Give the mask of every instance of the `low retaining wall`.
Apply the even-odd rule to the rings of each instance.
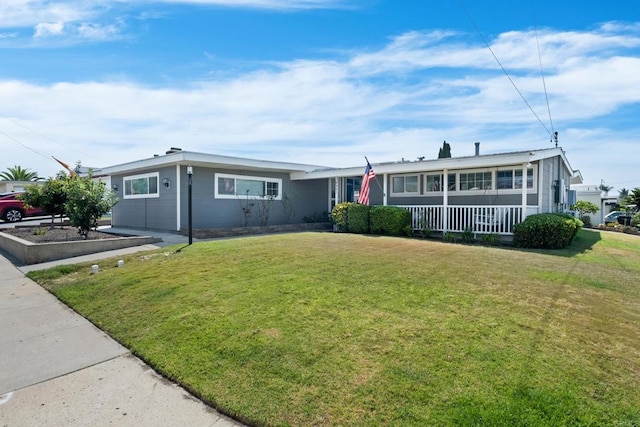
[[[0,232],[0,249],[4,250],[23,263],[28,265],[68,258],[77,256],[154,243],[162,241],[161,238],[145,236],[117,237],[112,239],[85,240],[65,242],[37,243],[30,242],[5,233]]]
[[[332,229],[332,224],[328,222],[323,223],[310,223],[292,224],[261,226],[239,227],[225,228],[203,229],[192,229],[193,238],[204,239],[263,234],[284,233],[310,231],[323,231]],[[188,235],[188,229],[183,229],[179,232],[184,235]]]

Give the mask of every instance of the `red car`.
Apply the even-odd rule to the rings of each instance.
[[[24,193],[18,192],[13,192],[11,193],[4,193],[0,194],[0,218],[7,222],[16,222],[20,221],[25,217],[47,215],[39,208],[26,209],[23,202],[15,198],[19,195]]]

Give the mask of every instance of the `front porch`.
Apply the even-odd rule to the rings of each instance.
[[[496,234],[509,236],[513,235],[513,229],[515,225],[523,221],[526,216],[538,213],[538,206],[526,206],[523,213],[523,205],[503,206],[450,206],[400,205],[399,207],[409,210],[412,215],[412,228],[416,231],[427,229],[432,231],[462,233],[466,230],[470,230],[475,234]]]

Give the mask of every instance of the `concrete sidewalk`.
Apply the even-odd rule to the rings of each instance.
[[[6,258],[0,255],[0,359],[0,426],[62,425],[67,426],[105,426],[109,425],[134,426],[238,426],[242,425],[218,413],[195,398],[179,387],[160,376],[99,329],[61,303],[41,287],[26,277]],[[57,264],[82,262],[78,257],[71,260],[62,260]],[[92,254],[91,259],[119,254]],[[154,247],[140,247],[136,250],[154,249]],[[39,267],[30,265],[29,271]]]

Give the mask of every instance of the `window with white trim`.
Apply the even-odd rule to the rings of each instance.
[[[514,172],[515,177],[514,182],[514,189],[522,189],[522,169],[515,169]],[[526,179],[527,183],[527,189],[534,189],[534,172],[532,168],[528,168],[527,171],[527,175]]]
[[[407,175],[405,176],[396,176],[392,177],[392,193],[396,194],[405,195],[419,194],[419,184],[418,175]]]
[[[239,197],[260,198],[268,198],[276,200],[281,200],[282,179],[239,175],[220,174],[216,173],[214,177],[215,183],[215,197],[223,199],[235,199]]]
[[[472,172],[468,173],[459,173],[460,191],[475,190],[487,190],[492,189],[492,172]]]
[[[516,169],[503,170],[499,170],[496,172],[497,180],[497,189],[522,189],[523,176],[521,167]],[[529,168],[527,171],[527,189],[534,189],[534,184],[533,169]]]
[[[143,198],[155,198],[159,197],[159,189],[158,185],[159,179],[159,172],[154,173],[123,177],[123,185],[124,189],[123,194],[124,199]]]
[[[444,184],[444,174],[427,174],[426,179],[425,192],[442,192]],[[456,173],[448,173],[448,191],[456,191]]]

